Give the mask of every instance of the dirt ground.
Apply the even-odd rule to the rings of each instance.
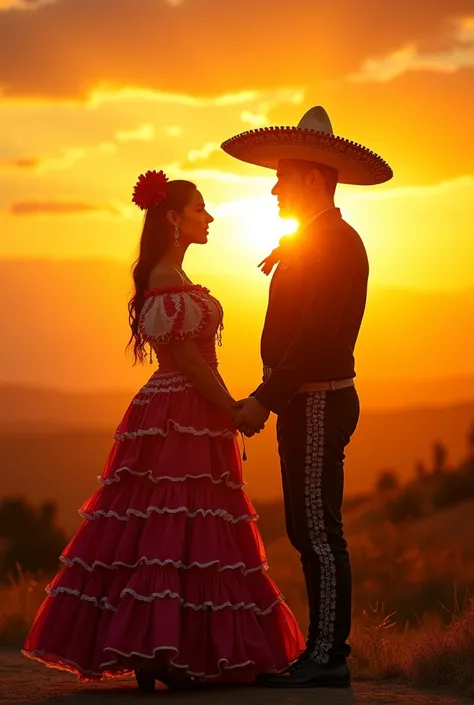
[[[196,693],[183,693],[171,692],[165,689],[157,691],[154,696],[143,696],[137,690],[133,680],[116,680],[99,684],[81,684],[73,676],[49,669],[12,651],[0,651],[0,705],[27,703],[42,703],[72,705],[137,705],[145,700],[149,702],[154,700],[160,705],[225,705],[342,705],[467,705],[472,702],[442,692],[414,690],[397,684],[385,683],[355,682],[350,690],[309,689],[286,691],[250,687],[244,688],[207,690]]]

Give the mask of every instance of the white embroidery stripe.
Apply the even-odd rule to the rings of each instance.
[[[232,523],[237,523],[241,521],[257,521],[259,517],[257,513],[251,514],[245,514],[235,517],[223,509],[198,509],[194,512],[190,512],[189,509],[183,506],[175,509],[165,508],[161,508],[154,506],[149,506],[145,512],[132,508],[128,508],[123,516],[112,510],[107,511],[99,509],[91,513],[88,513],[81,509],[79,513],[82,517],[89,520],[93,520],[99,516],[103,516],[107,518],[113,517],[121,521],[129,521],[130,515],[132,515],[146,519],[150,517],[152,513],[165,514],[172,514],[185,513],[186,517],[190,518],[194,518],[200,515],[203,517],[209,516],[220,517],[225,520]]]
[[[171,559],[159,560],[161,559],[149,559],[143,556],[134,563],[130,564],[120,561],[115,561],[111,564],[107,564],[101,561],[97,560],[90,565],[77,556],[73,558],[64,555],[60,555],[60,561],[69,567],[77,563],[91,573],[97,566],[103,567],[107,569],[114,570],[119,567],[136,568],[140,565],[157,565],[164,566],[171,565],[176,568],[181,569],[190,569],[194,567],[205,568],[212,566],[217,565],[217,571],[221,572],[225,570],[243,569],[241,574],[246,575],[253,572],[260,571],[265,572],[268,568],[268,563],[264,562],[255,567],[249,568],[242,562],[221,566],[218,559],[206,563],[202,563],[195,561],[189,564],[183,564],[182,561],[174,561]]]
[[[306,451],[305,474],[305,505],[309,537],[312,548],[319,558],[320,570],[320,595],[318,629],[318,637],[310,657],[317,663],[327,663],[329,659],[329,653],[334,641],[334,628],[336,604],[336,574],[334,557],[326,535],[324,517],[321,488],[324,459],[324,437],[325,433],[324,420],[326,396],[326,392],[315,392],[308,394],[306,408]]]
[[[183,426],[177,422],[168,419],[167,423],[168,429],[154,427],[145,429],[139,429],[135,431],[126,431],[122,433],[117,432],[114,436],[115,440],[122,441],[126,439],[132,439],[141,436],[156,435],[160,435],[165,438],[169,436],[169,427],[172,426],[177,431],[181,433],[191,434],[197,436],[203,436],[207,435],[211,437],[221,437],[231,439],[238,435],[238,431],[232,431],[227,429],[215,431],[206,428],[204,429],[199,429],[189,426]]]
[[[177,599],[182,607],[191,609],[198,611],[209,608],[213,611],[218,611],[227,608],[234,610],[244,609],[245,610],[252,610],[259,615],[266,615],[270,613],[276,605],[285,600],[281,594],[266,608],[261,610],[255,602],[249,603],[242,602],[236,603],[232,603],[228,601],[224,603],[216,605],[211,601],[207,601],[199,604],[188,602],[179,594],[168,589],[162,592],[155,592],[147,596],[138,593],[130,588],[125,588],[120,594],[120,598],[129,595],[140,601],[150,603],[159,598],[168,598]],[[95,597],[87,595],[76,589],[61,586],[54,588],[47,586],[46,591],[49,596],[54,597],[60,594],[67,594],[79,597],[81,600],[93,603],[98,608],[116,612],[118,608],[113,606],[106,597],[99,599]]]
[[[229,481],[230,473],[229,471],[224,472],[219,478],[215,478],[209,474],[191,475],[187,474],[180,477],[165,476],[167,475],[154,476],[151,470],[142,472],[133,470],[127,466],[123,466],[113,471],[113,477],[105,479],[102,475],[98,475],[97,478],[101,484],[108,485],[112,484],[116,482],[120,482],[120,472],[127,472],[131,475],[136,476],[147,476],[147,479],[156,484],[163,480],[175,482],[183,482],[189,479],[201,479],[206,478],[211,480],[213,484],[218,484],[225,482],[226,486],[232,489],[240,489],[244,487],[246,483],[234,483]]]

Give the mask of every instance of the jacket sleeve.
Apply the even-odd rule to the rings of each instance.
[[[294,337],[288,348],[282,361],[278,367],[272,370],[270,377],[254,392],[254,396],[263,406],[277,414],[281,412],[297,392],[302,383],[308,381],[305,377],[308,368],[314,369],[327,355],[327,351],[332,349],[335,337],[340,327],[341,319],[351,292],[353,268],[348,261],[347,253],[334,241],[324,252],[317,253],[305,269],[306,291],[302,312]]]

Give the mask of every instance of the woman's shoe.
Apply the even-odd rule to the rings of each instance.
[[[145,694],[151,694],[155,692],[155,683],[156,679],[155,676],[152,672],[139,669],[134,671],[134,672],[139,691]]]

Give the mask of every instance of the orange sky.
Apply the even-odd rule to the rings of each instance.
[[[278,218],[270,190],[275,180],[271,172],[241,164],[219,151],[220,142],[239,131],[271,124],[295,124],[308,107],[322,103],[330,113],[336,133],[361,142],[380,153],[392,166],[396,177],[388,184],[374,189],[341,188],[338,199],[346,218],[360,231],[371,260],[371,286],[443,291],[474,289],[474,148],[472,121],[474,102],[474,10],[472,0],[400,0],[395,4],[366,0],[355,3],[339,0],[324,5],[306,0],[240,0],[237,5],[209,0],[0,0],[0,260],[68,258],[111,259],[129,263],[135,251],[142,216],[129,202],[136,176],[149,168],[163,168],[171,178],[186,177],[197,182],[215,218],[208,247],[191,250],[186,264],[190,274],[204,283],[225,272],[241,274],[242,287],[258,288],[259,321],[265,302],[265,289],[254,266],[278,240]],[[455,354],[447,361],[445,351],[427,374],[454,374],[459,370]],[[0,371],[0,380],[21,378],[7,359]],[[239,291],[222,292],[237,316]],[[374,319],[383,317],[382,300],[373,295]],[[388,376],[394,368],[393,359],[371,376]],[[468,315],[458,325],[474,329],[474,314]],[[395,371],[400,377],[419,374],[415,368]],[[474,362],[463,364],[461,374],[474,373]],[[369,369],[369,356],[363,351],[362,367]],[[366,349],[374,350],[375,328]],[[425,315],[434,321],[437,312],[431,308]],[[21,273],[12,286],[22,286]],[[96,292],[101,282],[90,282]]]

